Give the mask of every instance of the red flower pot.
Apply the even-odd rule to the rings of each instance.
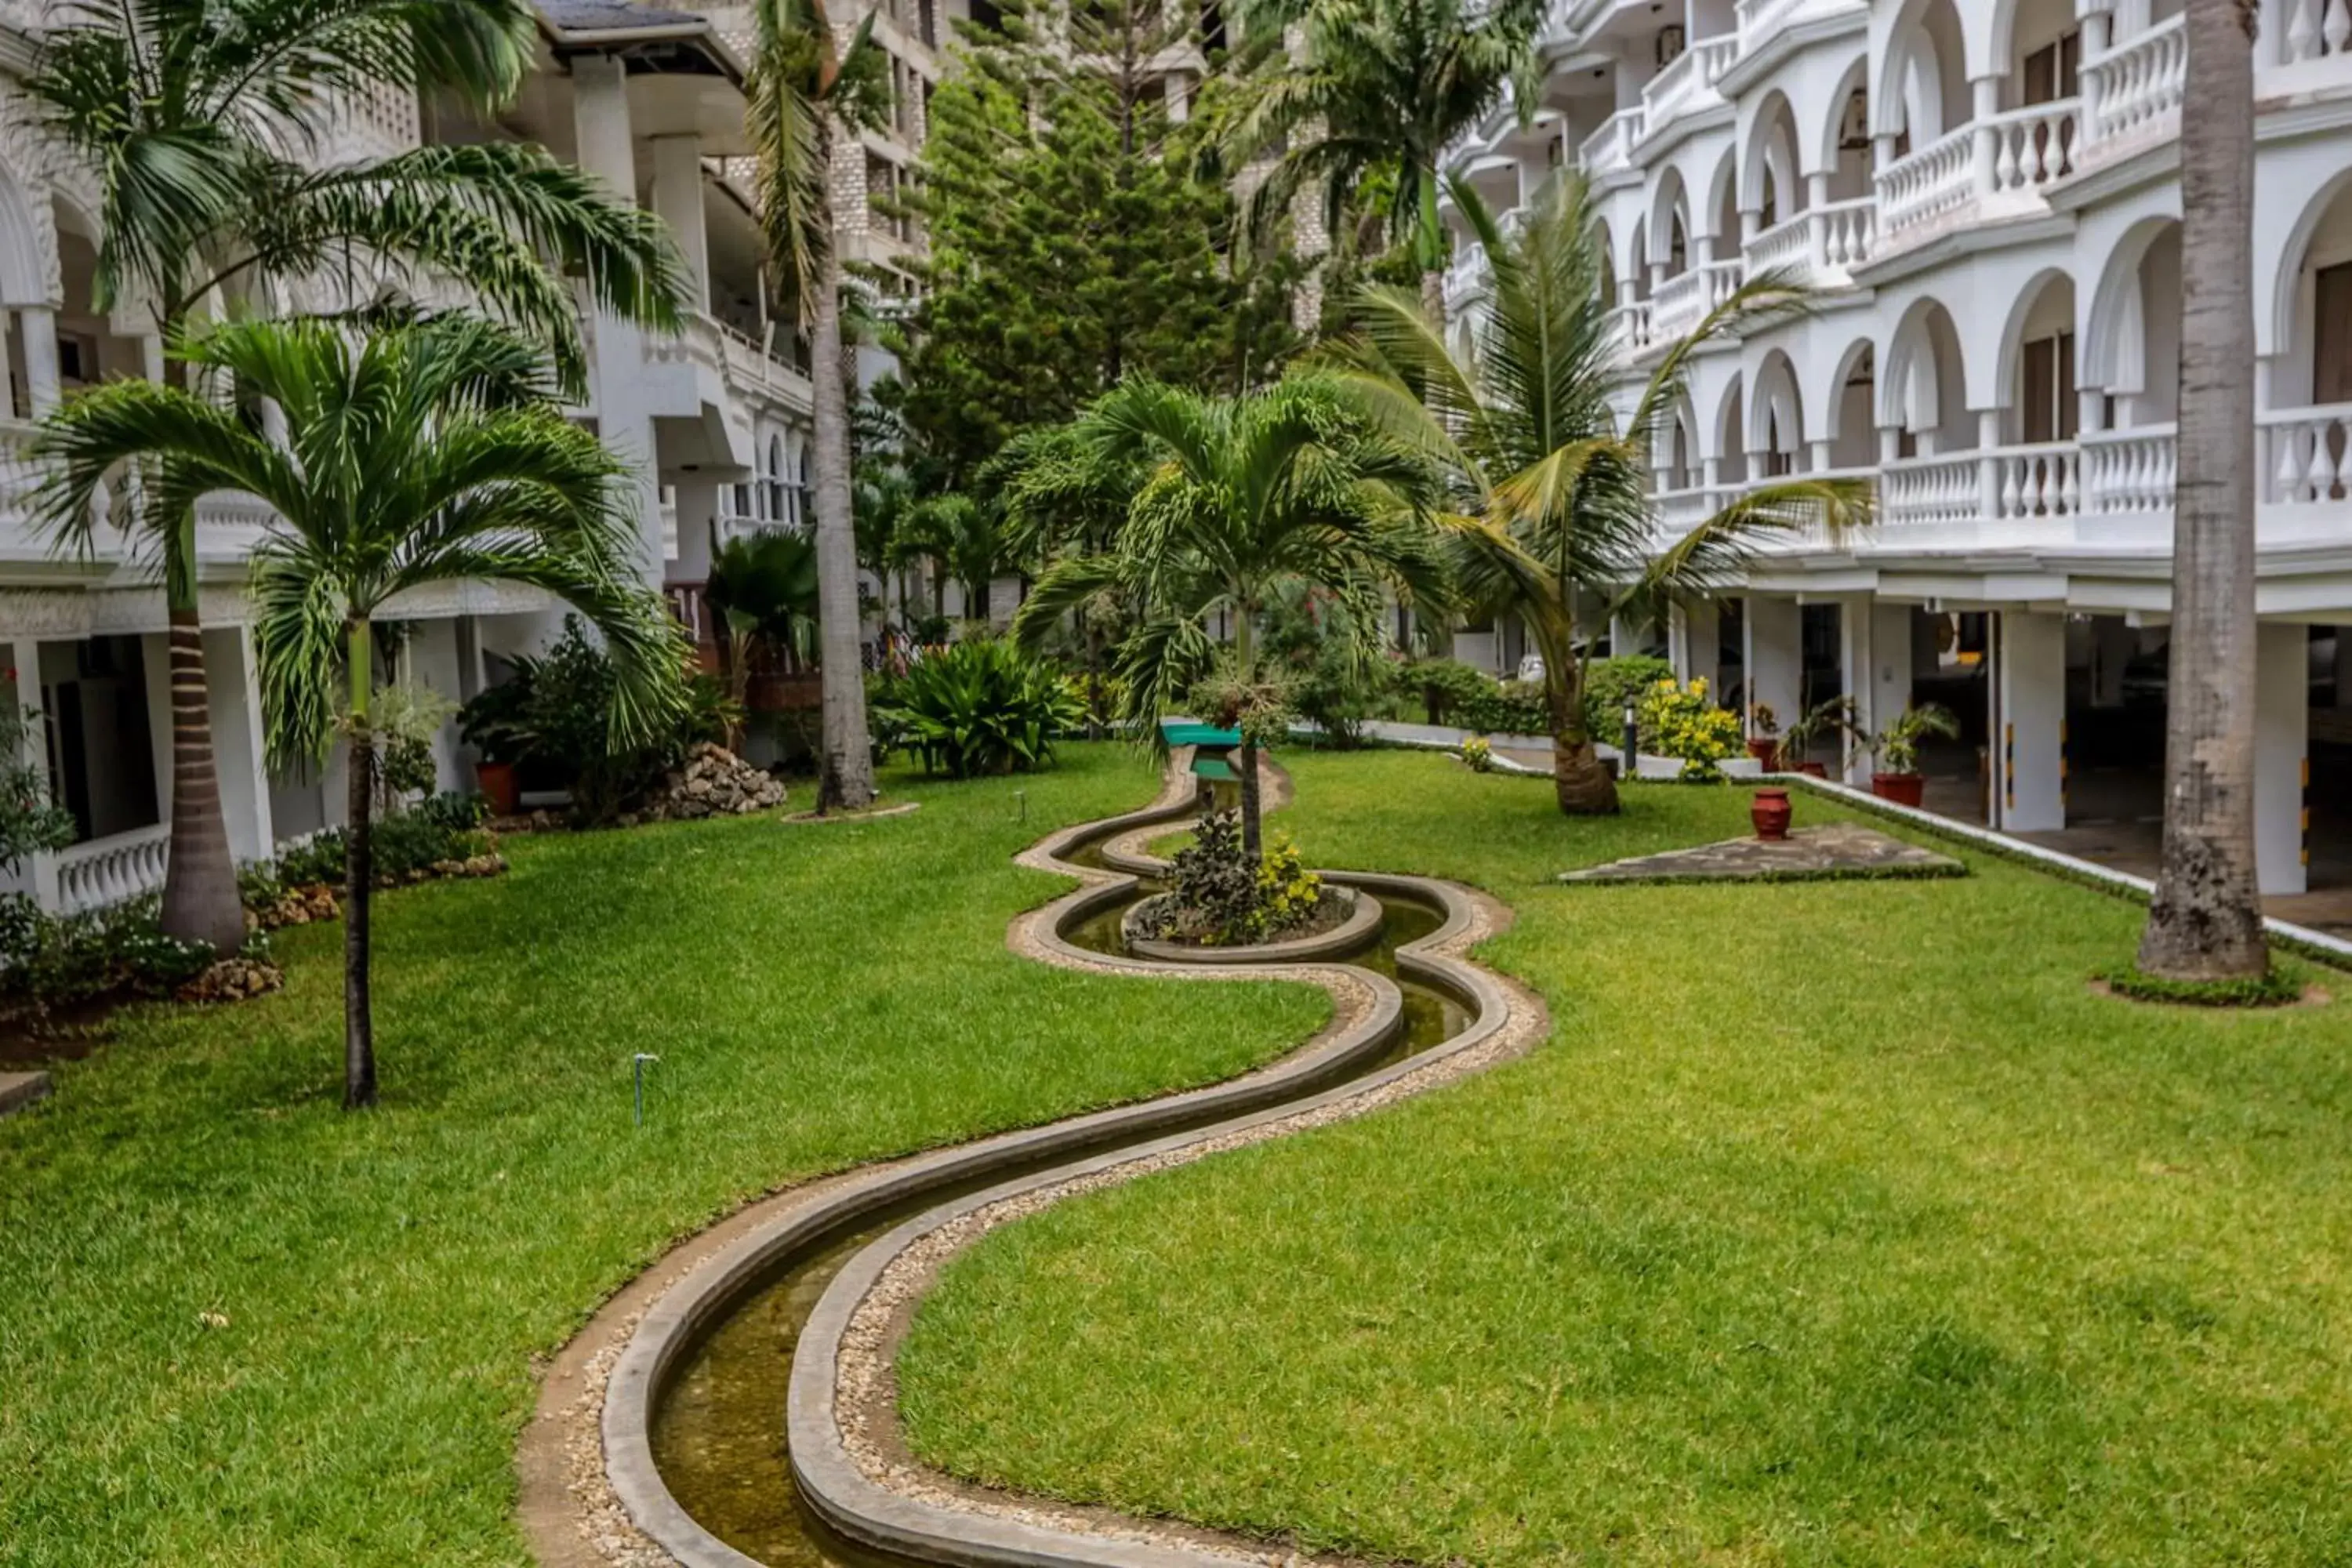
[[[1872,788],[1874,795],[1896,804],[1916,808],[1923,805],[1925,779],[1923,774],[1873,773]]]
[[[1799,764],[1798,771],[1801,775],[1816,778],[1826,779],[1827,775],[1824,764],[1812,762],[1803,762]]]
[[[506,763],[482,762],[476,765],[478,783],[496,816],[512,816],[519,810],[519,789],[514,764]]]
[[[1786,840],[1792,815],[1792,807],[1786,788],[1768,787],[1757,789],[1751,799],[1751,820],[1759,840],[1769,842]]]
[[[1749,737],[1745,742],[1747,752],[1767,771],[1778,771],[1778,757],[1780,743],[1777,737]]]

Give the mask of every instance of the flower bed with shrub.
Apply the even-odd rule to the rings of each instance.
[[[1029,771],[1050,764],[1055,739],[1077,732],[1086,723],[1086,706],[1059,672],[1003,640],[975,637],[929,653],[898,676],[877,681],[870,688],[875,742],[883,751],[901,750],[919,759],[927,773],[941,772],[959,779]]]
[[[1683,761],[1682,779],[1686,782],[1710,782],[1721,779],[1720,763],[1739,753],[1745,743],[1738,715],[1713,704],[1705,677],[1683,684],[1669,676],[1652,684],[1640,697],[1637,712],[1640,744],[1651,753]]]
[[[1297,848],[1286,837],[1277,835],[1254,866],[1243,849],[1239,818],[1234,813],[1218,813],[1201,819],[1193,842],[1175,854],[1169,879],[1170,891],[1142,907],[1147,928],[1155,939],[1208,946],[1251,945],[1315,935],[1345,921],[1351,906],[1327,889],[1318,874],[1304,868]]]

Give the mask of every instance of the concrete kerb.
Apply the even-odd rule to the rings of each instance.
[[[1349,914],[1332,930],[1309,936],[1269,942],[1225,947],[1203,947],[1183,942],[1162,941],[1142,935],[1143,912],[1160,900],[1151,899],[1132,907],[1121,928],[1129,948],[1137,956],[1161,962],[1191,964],[1221,963],[1275,964],[1341,959],[1369,945],[1377,938],[1385,914],[1379,900],[1334,876],[1319,872],[1349,901]]]
[[[1440,927],[1396,952],[1399,973],[1455,992],[1474,1011],[1471,1026],[1435,1049],[1334,1088],[1328,1081],[1387,1049],[1402,1028],[1402,994],[1387,977],[1349,965],[1289,965],[1280,971],[1230,964],[1168,966],[1081,950],[1062,938],[1061,930],[1127,894],[1136,874],[1071,865],[1060,858],[1086,840],[1111,841],[1183,817],[1192,809],[1189,781],[1179,770],[1151,807],[1055,833],[1019,858],[1023,863],[1080,878],[1086,885],[1015,921],[1009,942],[1024,934],[1046,963],[1200,979],[1300,978],[1324,984],[1338,999],[1369,994],[1369,1004],[1287,1058],[1235,1080],[922,1155],[851,1183],[824,1201],[749,1233],[665,1292],[637,1325],[608,1381],[600,1423],[607,1479],[633,1522],[688,1568],[747,1568],[755,1562],[705,1531],[670,1495],[652,1458],[650,1419],[667,1373],[710,1325],[785,1258],[919,1194],[1007,1172],[1030,1171],[976,1195],[940,1205],[865,1249],[822,1300],[795,1352],[790,1419],[795,1467],[813,1509],[850,1539],[957,1563],[1232,1564],[1231,1557],[1055,1531],[897,1497],[867,1482],[845,1447],[831,1408],[840,1333],[863,1295],[841,1281],[877,1277],[900,1247],[943,1224],[1013,1193],[1033,1191],[1266,1125],[1373,1092],[1494,1037],[1511,1017],[1511,994],[1483,969],[1438,948],[1465,940],[1484,921],[1465,890],[1419,878],[1330,872],[1349,886],[1434,901],[1446,911]],[[803,1366],[822,1367],[822,1396],[803,1397]],[[1089,1156],[1090,1148],[1163,1130],[1162,1137]],[[1131,861],[1150,871],[1165,864],[1139,855]]]

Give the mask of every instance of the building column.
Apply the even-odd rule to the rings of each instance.
[[[2340,710],[2352,710],[2352,623],[2336,625],[2334,663],[2335,706]]]
[[[644,366],[643,333],[635,324],[600,310],[595,319],[592,379],[599,436],[632,470],[636,479],[640,573],[648,584],[658,587],[666,575],[653,424],[639,394]],[[572,60],[576,154],[581,169],[604,183],[616,201],[634,207],[636,187],[630,117],[623,62],[608,55],[583,55]]]
[[[1668,633],[1669,655],[1677,678],[1685,681],[1704,678],[1712,692],[1717,682],[1720,642],[1719,606],[1711,599],[1700,599],[1687,604],[1676,603],[1670,606]]]
[[[2055,831],[2065,826],[2065,618],[2061,615],[2013,611],[2000,613],[1997,668],[2000,732],[1994,737],[1997,826],[2006,832]]]
[[[2254,829],[2259,891],[2265,896],[2294,895],[2307,891],[2308,690],[2309,628],[2302,624],[2264,622],[2258,626],[2256,661]]]
[[[50,775],[37,637],[20,635],[10,639],[5,649],[11,669],[13,689],[10,697],[24,718],[21,760],[47,780]],[[58,882],[56,853],[41,850],[26,856],[22,868],[25,889],[43,910],[54,912],[58,905]]]
[[[233,858],[240,863],[266,857],[274,850],[261,710],[250,626],[208,628],[203,635],[208,701],[221,805]]]
[[[34,420],[44,418],[58,406],[60,399],[60,383],[54,312],[46,307],[23,307],[17,311],[22,336],[22,352],[26,372],[28,400]]]
[[[698,136],[686,134],[656,137],[651,142],[653,157],[653,206],[677,246],[689,283],[689,304],[696,309],[709,309],[708,245]]]
[[[1749,732],[1754,733],[1754,709],[1759,705],[1769,707],[1782,729],[1801,717],[1802,631],[1801,608],[1793,598],[1769,597],[1751,593],[1745,596],[1742,622]]]
[[[1883,721],[1874,700],[1875,684],[1874,622],[1872,596],[1868,595],[1843,595],[1838,602],[1840,637],[1840,677],[1842,689],[1852,704],[1855,728],[1864,736],[1875,732]],[[1849,738],[1844,743],[1841,775],[1848,784],[1867,787],[1874,765],[1867,745]]]

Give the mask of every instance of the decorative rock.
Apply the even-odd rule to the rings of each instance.
[[[283,974],[276,966],[261,960],[233,957],[216,962],[194,978],[179,987],[175,994],[180,1002],[214,1003],[243,1000],[279,989],[283,984]]]
[[[782,806],[786,797],[782,783],[722,748],[707,742],[695,745],[683,767],[673,772],[642,810],[623,821],[696,820],[715,816],[746,815]]]

